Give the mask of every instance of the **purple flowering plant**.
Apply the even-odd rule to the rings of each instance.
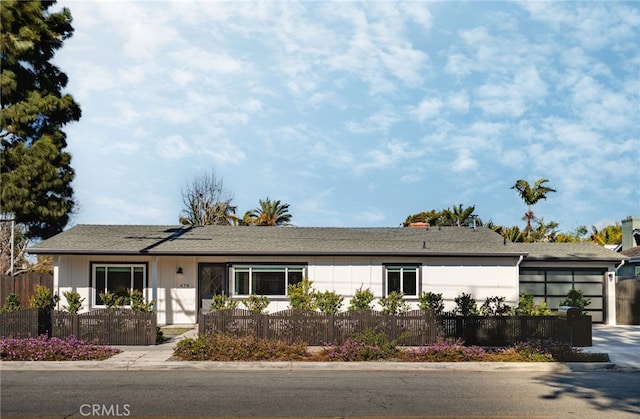
[[[41,335],[36,338],[0,338],[0,360],[5,361],[57,361],[102,360],[106,359],[120,352],[117,348],[102,345],[78,339],[74,336],[70,336],[63,339],[54,337],[49,339],[46,335]]]

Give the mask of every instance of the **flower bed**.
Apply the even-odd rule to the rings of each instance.
[[[305,343],[289,344],[285,341],[250,337],[238,337],[222,334],[204,334],[194,338],[181,340],[174,350],[174,359],[188,361],[365,361],[384,360],[406,362],[586,362],[608,362],[606,355],[584,353],[581,349],[573,348],[567,344],[551,340],[531,340],[507,347],[498,347],[486,348],[475,346],[465,346],[462,341],[442,342],[435,344],[400,349],[395,343],[378,334],[365,332],[353,336],[340,345],[327,345],[312,353]]]
[[[117,348],[97,344],[77,339],[73,335],[63,339],[55,337],[48,339],[46,335],[42,335],[36,338],[24,338],[20,339],[8,338],[4,338],[0,339],[0,360],[5,361],[69,361],[92,360],[104,360],[120,352]]]

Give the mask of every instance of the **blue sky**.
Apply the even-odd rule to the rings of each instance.
[[[83,118],[65,129],[76,172],[74,187],[81,208],[73,223],[120,224],[176,224],[182,208],[181,190],[196,178],[213,169],[233,196],[240,214],[258,206],[258,199],[268,197],[289,203],[295,226],[399,226],[409,214],[456,205],[474,206],[480,219],[504,225],[519,225],[526,208],[511,186],[519,179],[547,178],[556,192],[533,208],[538,217],[559,222],[561,232],[583,225],[604,226],[640,212],[640,2],[365,2],[60,1],[56,7],[67,6],[73,14],[75,32],[54,59],[69,78],[68,90],[82,106]]]

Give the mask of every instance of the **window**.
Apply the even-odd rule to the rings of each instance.
[[[304,276],[304,266],[274,266],[266,265],[264,266],[233,266],[233,272],[234,284],[233,291],[234,295],[248,295],[287,296],[287,286],[301,282]]]
[[[407,296],[417,296],[418,292],[418,266],[396,266],[388,265],[385,267],[386,273],[386,290],[385,295],[388,295],[393,292],[400,292]]]
[[[100,297],[100,292],[110,292],[120,296],[127,296],[128,289],[134,289],[144,293],[144,289],[147,283],[147,268],[146,264],[92,264],[92,279],[94,294],[93,302],[95,306],[103,306],[104,303]]]

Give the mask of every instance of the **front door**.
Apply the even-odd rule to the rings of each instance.
[[[227,268],[225,264],[207,263],[200,263],[198,266],[198,282],[199,304],[199,313],[206,313],[209,311],[212,299],[214,295],[227,294]]]

